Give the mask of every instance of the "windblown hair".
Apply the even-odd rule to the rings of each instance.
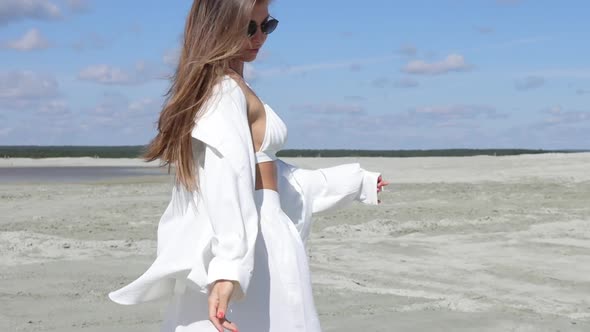
[[[214,87],[229,70],[231,61],[239,59],[242,44],[247,36],[247,28],[256,0],[195,0],[186,21],[182,47],[177,68],[171,78],[171,85],[165,95],[166,99],[158,121],[158,134],[150,143],[142,157],[147,161],[161,160],[161,166],[168,166],[168,173],[173,163],[176,171],[176,185],[181,184],[189,191],[198,190],[198,172],[193,160],[191,131],[200,116],[199,112],[212,94]]]

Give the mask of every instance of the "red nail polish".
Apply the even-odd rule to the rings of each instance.
[[[224,318],[224,312],[221,311],[217,313],[217,318],[222,319]]]

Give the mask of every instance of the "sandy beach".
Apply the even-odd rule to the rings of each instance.
[[[306,168],[317,168],[358,161],[365,169],[382,172],[384,178],[393,183],[381,195],[381,206],[368,206],[357,203],[340,211],[315,215],[311,239],[308,244],[315,298],[324,331],[590,331],[590,153],[544,155],[408,158],[283,158],[288,162]],[[123,332],[158,331],[165,300],[134,306],[121,306],[109,301],[107,293],[135,279],[150,265],[156,254],[156,230],[159,219],[170,199],[172,178],[163,176],[135,176],[68,183],[0,182],[0,331],[96,331]],[[39,167],[155,167],[157,163],[148,164],[136,159],[53,158],[49,159],[0,159],[0,168]]]

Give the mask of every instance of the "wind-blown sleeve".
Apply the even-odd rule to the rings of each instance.
[[[277,163],[279,176],[279,187],[282,208],[295,224],[304,242],[308,240],[311,230],[312,214],[345,207],[356,200],[365,204],[378,205],[377,182],[380,173],[365,170],[357,163],[344,164],[327,168],[311,169],[300,168],[279,159]]]
[[[304,189],[306,195],[312,202],[312,212],[315,213],[344,207],[354,201],[358,201],[365,204],[378,205],[377,181],[381,173],[369,171],[362,168],[359,163],[351,163],[312,170],[293,167],[293,173]]]

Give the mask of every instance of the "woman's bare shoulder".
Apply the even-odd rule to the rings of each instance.
[[[255,122],[256,120],[260,118],[263,111],[263,104],[261,100],[246,81],[238,74],[234,72],[231,72],[226,75],[227,79],[232,82],[232,85],[239,87],[241,91],[241,95],[245,98],[245,104],[247,109],[249,121],[251,123]]]
[[[234,72],[228,72],[230,73],[226,74],[225,78],[228,78],[231,83],[237,85],[240,89],[245,98],[248,98],[248,96],[251,92],[249,87],[242,77],[236,73]]]

